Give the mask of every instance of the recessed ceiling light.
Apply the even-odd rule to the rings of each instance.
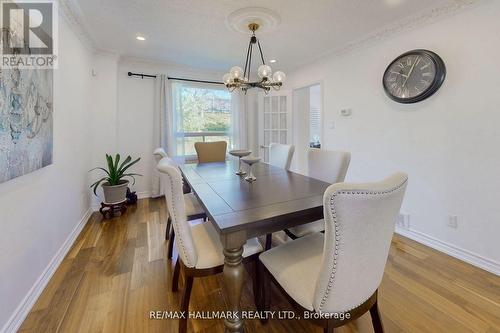
[[[276,59],[272,59],[268,61],[271,63],[275,63],[278,61]]]
[[[144,41],[147,39],[143,36],[139,36],[141,35],[137,36],[136,35],[136,39],[140,41]]]

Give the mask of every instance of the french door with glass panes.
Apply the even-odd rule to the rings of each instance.
[[[269,146],[271,143],[292,144],[292,132],[291,95],[289,91],[280,91],[278,92],[271,92],[267,95],[262,92],[259,97],[259,122],[258,131],[259,139],[260,155],[266,163],[269,161]]]

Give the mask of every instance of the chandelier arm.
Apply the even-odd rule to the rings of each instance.
[[[250,40],[249,45],[247,51],[245,66],[244,73],[244,77],[247,77],[247,69],[249,57],[249,55],[251,51],[251,46],[252,44]],[[248,75],[250,71],[250,68],[248,68]]]
[[[282,86],[282,79],[279,80],[279,82],[275,82],[267,77],[264,77],[253,82],[250,81],[251,75],[251,71],[253,52],[253,44],[257,44],[259,51],[260,58],[263,65],[266,65],[260,41],[256,38],[255,33],[258,27],[258,24],[250,24],[249,27],[252,32],[249,45],[247,49],[243,78],[237,77],[233,78],[226,84],[226,88],[231,92],[238,90],[242,91],[246,94],[249,89],[255,88],[259,88],[263,90],[267,94],[272,90],[279,90]]]
[[[250,81],[251,64],[252,60],[253,46],[252,42],[251,44],[250,42],[250,51],[249,58],[248,75],[248,81]]]
[[[265,63],[263,53],[261,47],[260,42],[261,41],[257,40],[258,47],[259,49],[262,62],[263,65],[265,65]]]

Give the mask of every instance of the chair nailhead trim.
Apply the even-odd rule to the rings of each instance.
[[[395,187],[384,191],[355,191],[341,190],[336,192],[332,194],[330,201],[330,210],[334,224],[335,231],[334,236],[335,249],[333,257],[332,268],[329,279],[327,288],[320,303],[319,312],[321,312],[327,300],[334,283],[336,271],[337,263],[338,263],[340,239],[339,224],[335,208],[335,200],[337,196],[341,194],[344,195],[384,195],[389,194],[399,189],[404,186],[407,182],[409,178],[405,178],[403,182]],[[357,307],[366,302],[367,298],[360,303],[346,310],[346,312],[351,310]]]
[[[174,184],[172,174],[168,173],[167,174],[171,183],[170,190],[172,201],[172,211],[174,212],[171,212],[172,216],[172,225],[177,226],[178,221],[175,213],[174,204],[175,200],[174,199],[174,190],[173,192]],[[180,232],[178,232],[176,237],[178,245],[183,253],[183,255],[186,259],[186,266],[190,267],[194,267],[196,265],[191,264],[188,257],[187,252],[184,245],[183,240],[180,234]]]

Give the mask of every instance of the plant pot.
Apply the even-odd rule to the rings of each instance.
[[[126,201],[126,197],[127,189],[129,182],[128,180],[120,180],[118,185],[111,185],[107,182],[103,183],[102,186],[104,194],[104,199],[105,203],[109,204],[113,204],[120,203]]]

